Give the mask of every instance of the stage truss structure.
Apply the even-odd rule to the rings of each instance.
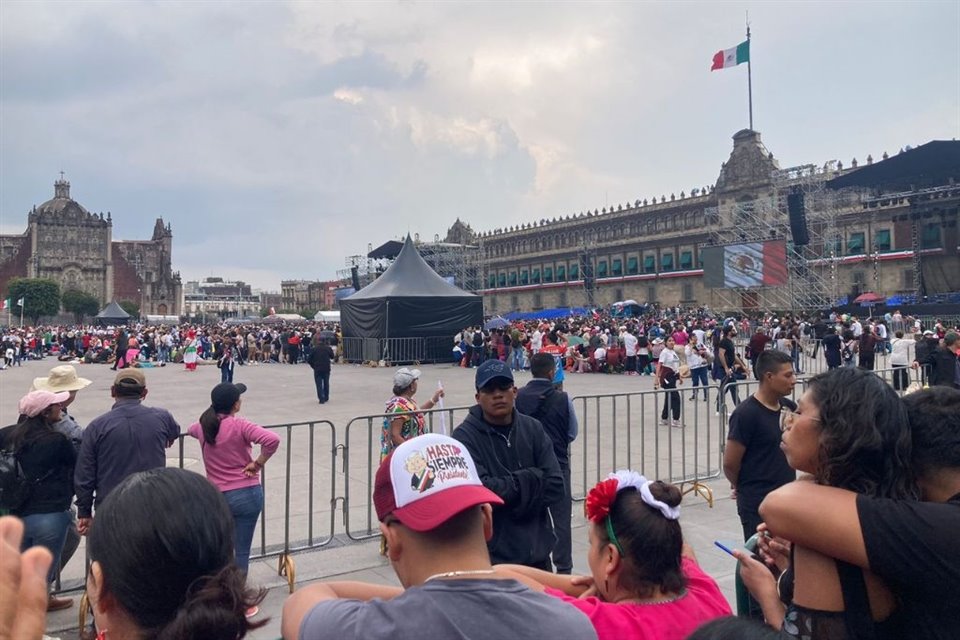
[[[839,192],[826,188],[826,182],[837,175],[836,161],[831,161],[822,166],[806,164],[773,172],[773,196],[768,200],[739,201],[721,208],[713,207],[706,211],[707,219],[719,220],[711,234],[711,245],[722,245],[779,240],[786,240],[787,252],[788,283],[784,285],[753,288],[727,288],[711,290],[711,307],[723,311],[771,311],[804,314],[833,306],[841,293],[837,270],[842,252],[842,235],[838,232],[837,219],[841,210],[854,204],[860,197],[857,192]],[[793,189],[803,193],[809,242],[800,247],[793,244],[787,208],[787,198]]]

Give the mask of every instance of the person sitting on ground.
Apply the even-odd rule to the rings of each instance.
[[[813,482],[876,498],[915,499],[918,494],[910,466],[910,432],[906,411],[895,391],[879,377],[862,369],[842,367],[811,378],[795,412],[781,408],[782,448],[791,467],[813,476]],[[864,629],[870,629],[876,638],[905,638],[902,612],[888,587],[874,573],[824,555],[794,540],[792,551],[793,596],[784,612],[773,577],[763,564],[740,553],[743,580],[762,607],[765,619],[775,628],[782,628],[783,637],[840,640],[864,637]],[[791,540],[795,537],[788,528],[766,525],[771,534]],[[779,582],[781,596],[785,586],[788,576]]]
[[[731,614],[731,609],[715,581],[700,569],[688,545],[684,544],[679,521],[681,494],[676,486],[659,481],[654,482],[633,471],[622,470],[611,474],[589,492],[586,502],[586,514],[591,523],[588,530],[588,562],[592,576],[571,578],[521,566],[501,565],[497,567],[521,574],[542,584],[547,593],[569,603],[589,616],[601,640],[638,639],[681,640],[705,621]]]
[[[282,632],[285,640],[362,639],[417,640],[434,637],[455,640],[498,638],[581,639],[597,638],[589,620],[576,610],[519,582],[517,573],[492,568],[486,544],[493,532],[492,505],[502,505],[502,499],[482,485],[475,463],[463,443],[438,434],[427,434],[403,442],[382,462],[376,474],[373,498],[381,531],[388,541],[389,558],[403,588],[355,582],[324,582],[302,587],[287,599],[283,609]]]
[[[912,438],[912,462],[924,502],[871,496],[845,489],[808,482],[795,482],[770,493],[759,509],[769,528],[789,536],[796,544],[872,572],[887,583],[901,602],[907,637],[918,640],[955,638],[960,621],[960,547],[956,543],[956,532],[960,531],[960,391],[943,387],[933,387],[904,397]]]
[[[97,513],[88,537],[88,550],[91,563],[85,588],[100,636],[112,640],[131,640],[143,638],[175,638],[179,640],[236,640],[267,622],[248,622],[244,611],[260,603],[266,592],[246,589],[244,574],[234,563],[233,518],[221,493],[201,475],[175,468],[158,468],[131,475],[111,492]]]

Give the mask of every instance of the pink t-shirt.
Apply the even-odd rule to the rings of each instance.
[[[200,422],[192,423],[186,433],[200,441],[207,479],[222,492],[259,485],[260,483],[259,473],[251,477],[244,476],[243,470],[253,459],[251,445],[255,443],[261,446],[261,454],[266,458],[271,457],[278,448],[280,439],[277,434],[238,416],[221,415],[221,421],[215,444],[209,444],[204,441]]]
[[[673,333],[672,336],[674,339],[676,345],[683,346],[688,343],[688,334],[683,330],[678,330]]]
[[[674,601],[657,604],[616,604],[604,602],[595,597],[580,599],[574,598],[549,587],[546,592],[571,604],[589,617],[597,632],[598,640],[620,640],[624,638],[635,640],[682,640],[703,623],[718,617],[732,615],[731,609],[714,580],[702,571],[694,561],[688,558],[682,558],[682,570],[687,579],[686,593]]]

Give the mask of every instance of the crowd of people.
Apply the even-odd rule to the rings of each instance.
[[[175,326],[138,324],[133,326],[101,327],[86,325],[59,326],[9,327],[0,337],[4,361],[1,367],[20,366],[26,361],[54,357],[63,362],[109,364],[115,369],[127,366],[165,366],[171,363],[195,364],[199,361],[215,362],[222,368],[225,360],[232,366],[307,362],[315,345],[324,343],[336,348],[341,338],[339,325],[314,322],[292,325],[251,324],[232,327],[225,324],[205,325],[186,324]]]
[[[932,386],[903,396],[867,368],[860,348],[857,367],[827,360],[829,370],[810,378],[798,402],[790,400],[800,370],[796,349],[835,349],[831,336],[861,324],[859,339],[884,333],[851,317],[769,321],[718,320],[667,313],[644,319],[585,318],[465,332],[456,337],[463,365],[475,367],[475,404],[449,436],[430,433],[423,413],[443,398],[442,388],[418,405],[419,369],[397,369],[380,434],[381,461],[371,490],[383,544],[401,587],[328,581],[303,586],[286,601],[281,622],[284,638],[524,637],[697,639],[781,636],[799,638],[947,638],[960,629],[960,558],[951,533],[960,529],[960,337],[941,325],[903,351],[899,327],[889,339],[890,354],[906,354],[903,369],[926,364]],[[73,601],[52,594],[53,581],[85,535],[90,563],[86,585],[97,631],[105,638],[239,638],[265,622],[258,614],[264,593],[246,582],[251,542],[264,505],[261,472],[280,446],[278,435],[240,416],[245,385],[225,379],[211,390],[210,403],[184,433],[200,442],[206,476],[165,468],[165,452],[182,434],[170,412],[144,404],[149,380],[141,359],[143,336],[157,331],[144,328],[108,339],[141,352],[128,358],[116,354],[111,409],[82,428],[67,408],[89,383],[71,363],[55,366],[18,400],[18,422],[0,431],[0,450],[13,452],[26,489],[1,495],[11,516],[0,519],[0,638],[40,638],[45,612],[72,607]],[[662,419],[671,421],[686,369],[719,369],[721,387],[750,373],[760,381],[756,393],[734,404],[722,467],[733,488],[745,541],[757,542],[757,556],[734,550],[756,606],[735,619],[715,580],[700,568],[680,527],[680,489],[630,470],[613,470],[586,495],[588,575],[573,575],[569,444],[578,436],[577,413],[557,378],[579,357],[614,370],[609,352],[623,350],[626,374],[648,373],[666,393]],[[186,328],[160,333],[206,357],[205,337],[233,344],[231,358],[256,362],[247,333]],[[329,368],[332,353],[301,337],[285,358]],[[876,340],[871,353],[887,352],[886,341]],[[940,339],[924,352],[915,348],[934,336]],[[520,387],[519,372],[529,368],[532,377]]]

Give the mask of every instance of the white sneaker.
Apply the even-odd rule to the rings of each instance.
[[[679,420],[675,420],[671,421],[671,427],[681,428],[683,427],[683,423]]]
[[[666,419],[661,419],[660,421],[660,425],[664,426],[668,426],[670,425],[670,421]]]

